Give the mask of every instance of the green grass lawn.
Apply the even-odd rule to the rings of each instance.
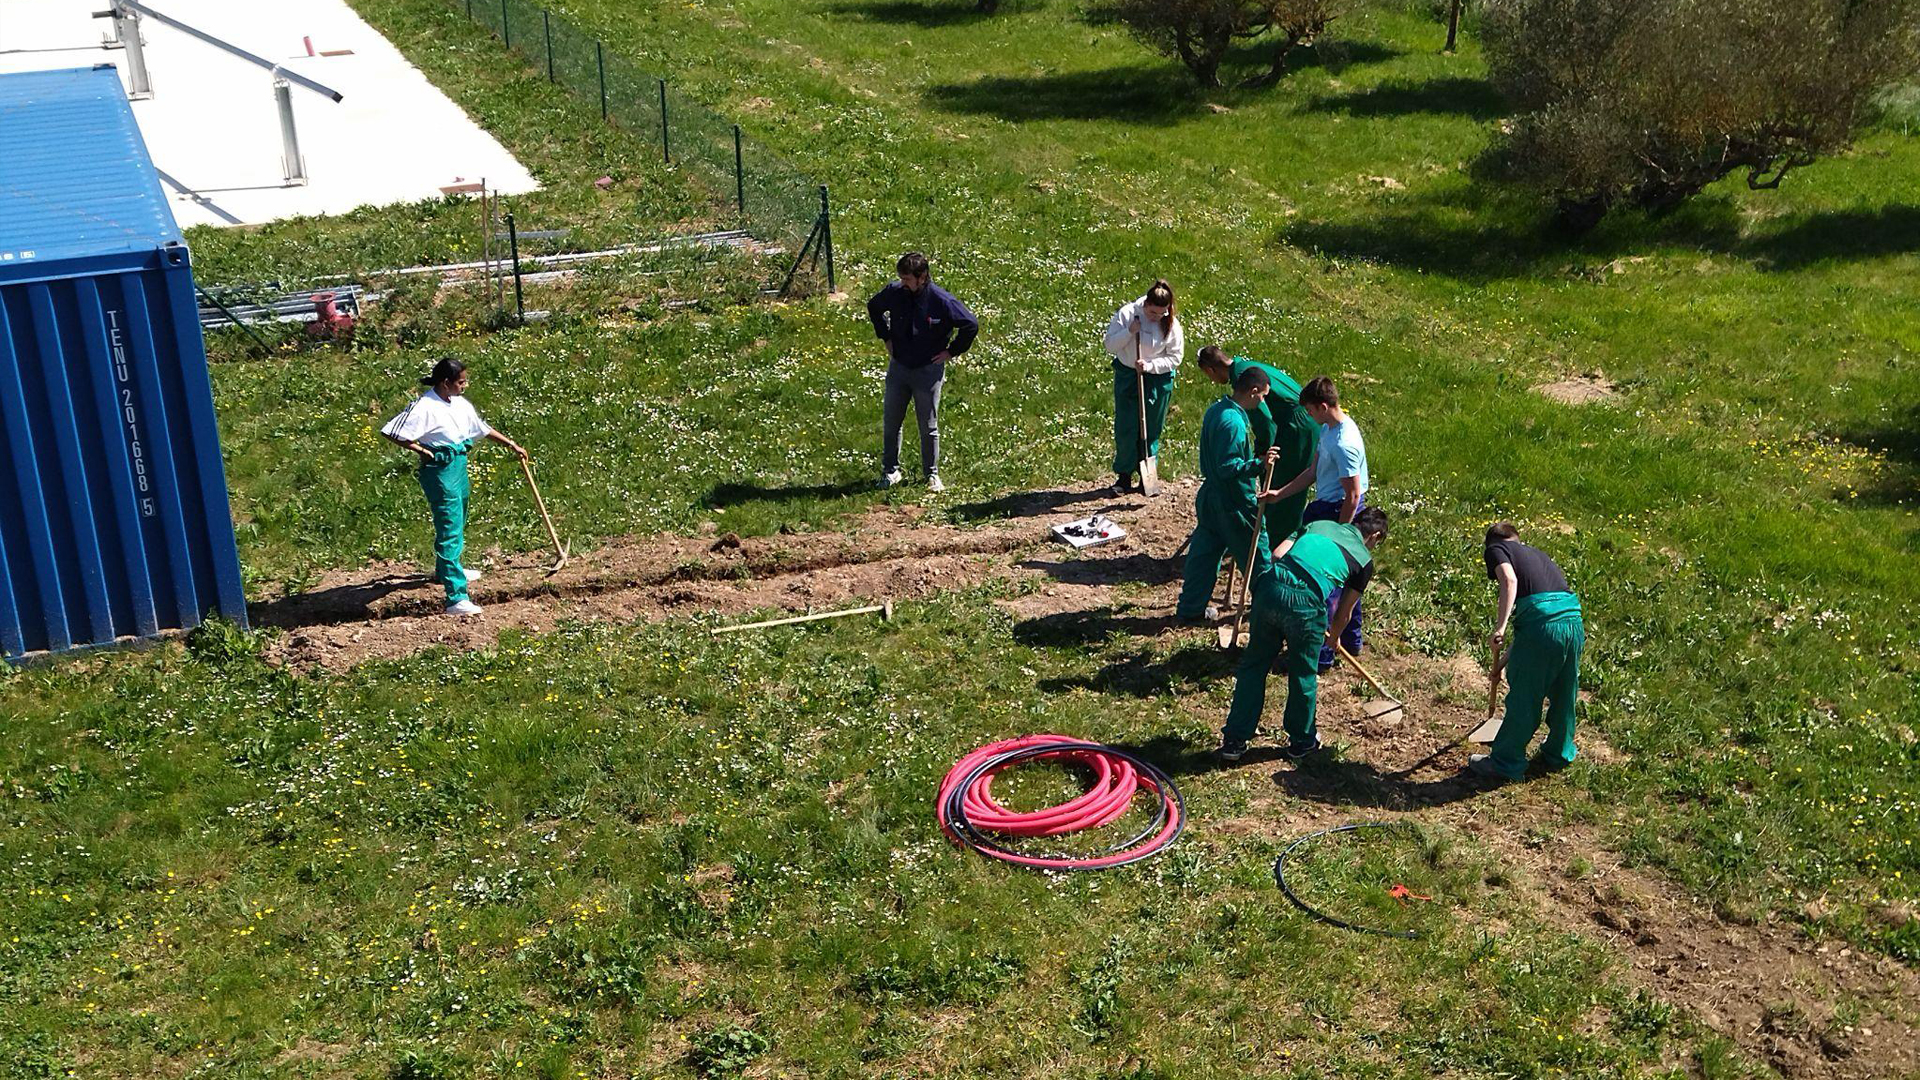
[[[822,526],[886,496],[865,489],[877,472],[879,357],[859,305],[910,247],[983,316],[981,343],[952,369],[945,404],[947,507],[1102,472],[1110,451],[1103,319],[1158,275],[1176,283],[1191,344],[1216,341],[1301,375],[1334,374],[1367,435],[1378,499],[1395,513],[1374,625],[1435,656],[1474,647],[1491,607],[1476,544],[1488,520],[1514,518],[1567,567],[1589,614],[1588,723],[1627,758],[1562,788],[1566,807],[1739,922],[1833,906],[1813,932],[1920,963],[1920,926],[1882,923],[1880,905],[1915,901],[1920,520],[1917,139],[1892,126],[1763,194],[1724,184],[1663,221],[1622,214],[1576,245],[1545,239],[1539,207],[1467,175],[1501,113],[1473,45],[1442,58],[1436,24],[1391,5],[1348,18],[1275,89],[1195,94],[1181,71],[1060,0],[1025,0],[986,20],[958,0],[580,0],[561,9],[832,185],[844,302],[641,308],[555,296],[552,324],[496,334],[449,323],[420,344],[217,364],[215,379],[245,564],[256,593],[309,580],[322,568],[425,554],[427,529],[406,464],[373,435],[436,354],[469,358],[482,413],[533,451],[557,517],[582,541],[633,531]],[[168,651],[12,676],[0,701],[20,721],[6,751],[10,930],[3,1044],[132,1076],[155,1067],[434,1075],[540,1066],[553,1075],[692,1067],[676,1039],[716,1032],[705,1061],[769,1041],[768,1059],[817,1074],[903,1073],[912,1054],[948,1076],[1055,1058],[1067,1075],[1348,1075],[1634,1074],[1688,1057],[1720,1076],[1725,1050],[1624,1000],[1600,953],[1534,926],[1463,866],[1443,866],[1468,911],[1501,913],[1514,933],[1483,941],[1465,923],[1412,950],[1305,927],[1270,888],[1271,844],[1206,836],[1140,871],[1059,881],[1010,874],[957,857],[929,830],[925,803],[946,764],[980,741],[1052,725],[1113,740],[1207,736],[1207,725],[1158,701],[1115,722],[1106,696],[1035,693],[1039,676],[1098,666],[1080,645],[1018,643],[980,597],[963,597],[895,630],[852,630],[710,647],[675,626],[589,631],[311,680]],[[701,196],[529,69],[503,80],[505,53],[438,0],[361,0],[360,8],[552,186],[553,213],[591,219],[614,204],[590,180],[624,162],[620,217],[697,218]],[[327,243],[415,257],[453,209],[429,206],[192,239],[202,272],[309,273]],[[543,537],[506,458],[481,457],[472,544],[531,550]],[[1167,464],[1187,472],[1210,388],[1191,371],[1176,389]],[[1598,372],[1618,385],[1610,404],[1561,406],[1533,385]],[[1196,820],[1244,812],[1248,778],[1195,779]],[[969,660],[957,686],[928,673],[947,655]],[[1356,966],[1393,993],[1360,993],[1344,975]]]

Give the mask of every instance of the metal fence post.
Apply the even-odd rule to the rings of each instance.
[[[523,290],[520,263],[517,246],[517,233],[514,216],[510,211],[505,217],[510,243],[510,252],[515,289],[517,323],[523,326],[525,320]]]
[[[508,6],[508,0],[501,0],[502,22],[502,33],[504,43],[510,50],[512,46],[511,29],[511,21]]]
[[[603,44],[596,39],[596,63],[598,74],[600,101],[600,107],[603,123],[608,119],[608,101]]]
[[[835,284],[834,254],[831,231],[828,191],[827,185],[821,185],[819,190],[820,196],[820,225],[822,233],[822,246],[825,252],[828,290],[830,294],[836,291]]]
[[[671,164],[667,94],[665,79],[660,79],[658,83],[663,153],[663,162]]]
[[[547,71],[550,83],[556,83],[553,52],[550,10],[542,9]]]
[[[735,154],[737,205],[740,216],[744,219],[746,212],[744,186],[742,135],[741,127],[735,123],[733,130]]]

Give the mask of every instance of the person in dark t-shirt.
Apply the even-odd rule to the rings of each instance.
[[[1520,541],[1514,525],[1502,521],[1487,529],[1484,556],[1487,575],[1496,585],[1498,600],[1491,648],[1498,657],[1511,619],[1517,628],[1506,661],[1509,685],[1502,722],[1488,755],[1470,755],[1469,770],[1499,780],[1519,779],[1526,774],[1528,745],[1540,724],[1544,700],[1548,733],[1537,757],[1540,767],[1553,771],[1575,760],[1574,735],[1579,666],[1585,640],[1581,607],[1561,568],[1545,553]]]

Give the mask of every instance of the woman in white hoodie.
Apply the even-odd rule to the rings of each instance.
[[[1142,298],[1122,306],[1111,319],[1104,336],[1104,348],[1113,357],[1115,457],[1112,466],[1118,478],[1113,490],[1121,495],[1130,491],[1141,460],[1141,393],[1145,394],[1147,456],[1157,457],[1175,374],[1184,354],[1184,336],[1176,315],[1173,288],[1164,280],[1157,280]]]

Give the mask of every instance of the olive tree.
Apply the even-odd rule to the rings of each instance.
[[[1245,81],[1248,86],[1269,86],[1284,74],[1288,57],[1295,48],[1312,42],[1335,18],[1344,13],[1355,0],[1107,0],[1092,6],[1095,15],[1122,23],[1142,42],[1168,56],[1178,57],[1203,87],[1214,88],[1223,85],[1218,71],[1235,41],[1266,38],[1261,45],[1269,50],[1268,70]]]
[[[1499,169],[1550,194],[1557,201],[1560,223],[1574,231],[1590,230],[1612,207],[1629,204],[1655,213],[1671,210],[1719,179],[1740,172],[1751,189],[1777,188],[1788,174],[1844,147],[1870,119],[1874,96],[1882,87],[1920,70],[1920,0],[1484,0],[1482,34],[1491,80],[1517,110],[1491,152]]]

